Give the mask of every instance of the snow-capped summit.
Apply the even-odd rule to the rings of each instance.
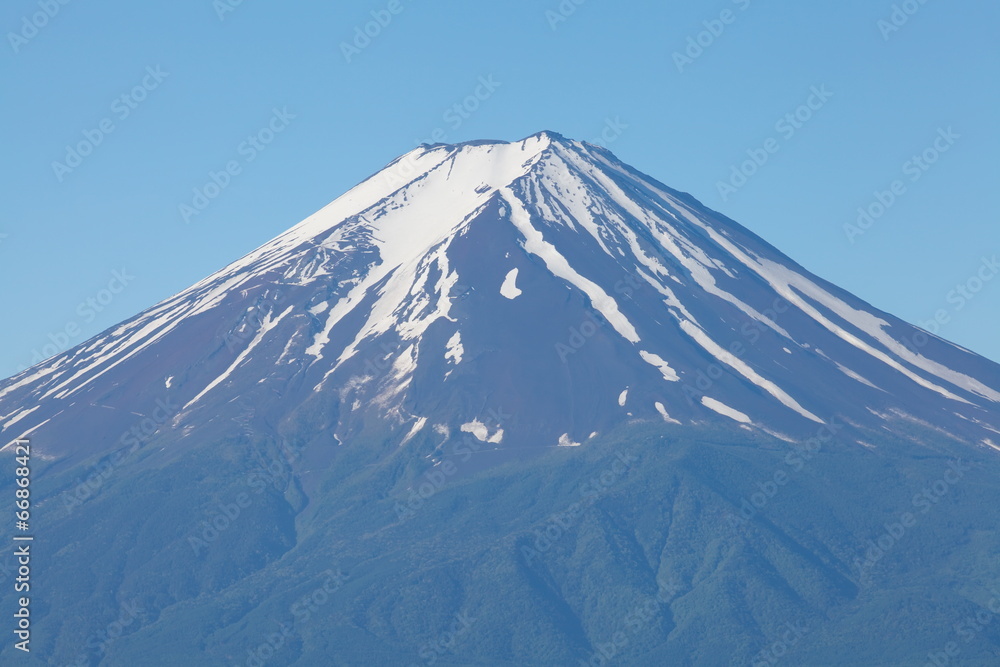
[[[849,428],[860,444],[866,434],[930,429],[985,448],[1000,442],[1000,366],[881,312],[811,274],[738,224],[622,163],[605,149],[544,131],[517,142],[488,141],[420,146],[399,158],[318,212],[218,273],[83,344],[0,384],[0,417],[7,440],[29,433],[46,456],[73,457],[114,449],[137,415],[170,425],[180,434],[227,435],[247,411],[273,428],[340,445],[377,433],[404,446],[419,437],[443,440],[470,434],[487,450],[578,445],[624,422],[637,420],[682,425],[723,424],[794,440],[827,428]],[[96,434],[85,443],[62,437],[67,428]]]

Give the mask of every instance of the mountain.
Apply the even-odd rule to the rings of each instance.
[[[986,509],[997,501],[1000,430],[1000,366],[879,310],[810,273],[737,223],[624,164],[603,148],[544,132],[520,141],[424,145],[401,157],[300,224],[192,287],[65,353],[0,383],[0,421],[11,458],[16,437],[31,439],[36,522],[50,556],[39,563],[35,629],[39,664],[556,664],[773,663],[794,646],[797,664],[909,664],[956,642],[967,664],[990,664],[1000,643],[996,628],[977,630],[968,644],[953,624],[990,606],[998,533]]]

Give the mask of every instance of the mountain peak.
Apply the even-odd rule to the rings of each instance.
[[[552,142],[566,143],[571,141],[561,134],[557,132],[549,130],[543,130],[530,136],[529,138],[536,138],[545,139]]]
[[[714,423],[785,437],[800,437],[847,418],[860,435],[910,429],[917,423],[990,447],[1000,431],[1000,367],[937,338],[932,338],[819,279],[740,226],[618,161],[609,152],[546,130],[515,142],[489,141],[420,146],[397,159],[298,225],[196,285],[97,338],[0,385],[0,415],[27,428],[40,428],[66,405],[102,404],[108,392],[121,396],[123,415],[166,393],[182,407],[173,418],[177,426],[227,415],[240,400],[314,406],[326,432],[339,442],[377,426],[405,443],[423,434],[483,433],[483,444],[494,449],[567,445],[635,420],[696,425]],[[515,421],[487,426],[487,412],[513,409]],[[173,378],[167,385],[132,387],[130,376]]]
[[[473,147],[497,145],[509,145],[513,144],[524,145],[547,145],[553,143],[575,143],[561,134],[550,130],[542,130],[519,140],[510,141],[493,139],[480,139],[454,143],[423,143],[415,150],[440,147],[460,149],[466,147]]]

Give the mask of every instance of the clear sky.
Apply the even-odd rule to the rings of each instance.
[[[0,11],[4,174],[0,248],[5,318],[0,333],[0,377],[12,374],[52,341],[72,346],[197,281],[296,223],[421,141],[437,136],[448,143],[482,138],[515,140],[547,128],[577,139],[611,138],[609,147],[625,161],[743,223],[811,270],[880,307],[917,324],[942,314],[941,335],[1000,361],[1000,279],[975,282],[998,271],[981,263],[1000,254],[1000,215],[995,206],[1000,174],[1000,39],[1000,4],[965,0],[843,0],[835,3],[741,0],[654,2],[595,0],[509,0],[502,3],[408,0],[347,0],[340,2],[229,0],[146,1],[7,0]],[[859,206],[876,213],[848,235],[844,225],[857,224]],[[745,182],[732,171],[753,156],[763,165],[747,164]],[[952,291],[973,279],[966,296]],[[207,184],[211,199],[195,201]]]

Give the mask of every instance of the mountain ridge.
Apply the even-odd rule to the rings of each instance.
[[[23,420],[28,435],[44,427],[45,403],[65,404],[119,365],[147,355],[188,356],[178,369],[163,363],[159,375],[171,378],[163,392],[184,403],[170,425],[179,429],[213,392],[233,395],[239,374],[271,385],[261,363],[291,366],[297,379],[321,394],[328,387],[341,394],[337,413],[365,403],[381,404],[405,435],[418,425],[456,432],[480,418],[469,406],[441,415],[421,413],[408,385],[426,377],[421,396],[462,375],[460,348],[470,363],[494,365],[519,346],[562,382],[549,382],[521,373],[517,386],[557,397],[524,428],[510,426],[503,437],[537,438],[544,421],[562,421],[560,434],[549,427],[551,443],[578,443],[630,417],[696,423],[721,417],[783,437],[802,435],[826,419],[816,414],[851,408],[846,421],[866,431],[883,430],[886,422],[916,419],[902,397],[914,397],[941,414],[931,428],[956,431],[994,448],[1000,367],[932,336],[921,351],[904,344],[919,331],[809,273],[747,229],[618,161],[610,151],[544,131],[517,142],[482,141],[419,147],[403,155],[313,215],[207,278],[101,335],[0,384],[0,410],[7,429]],[[803,372],[872,397],[866,413],[854,402],[842,401],[833,409],[800,379]],[[610,396],[600,399],[580,383],[584,374],[619,375],[625,358],[633,369],[609,393],[616,397],[624,390],[644,404],[621,406]],[[562,335],[548,326],[541,336],[520,319],[560,302]],[[503,312],[506,319],[480,341],[469,341],[472,315],[454,316],[471,304],[483,323]],[[496,386],[507,386],[507,403],[518,402],[509,377],[474,376],[480,401]],[[387,350],[392,358],[384,377],[369,377],[362,371]],[[14,396],[41,401],[39,413],[9,407]],[[200,341],[210,352],[196,360],[178,347]],[[933,394],[963,406],[958,412],[941,407]],[[215,335],[201,330],[208,316],[217,318]],[[516,274],[513,300],[500,290]],[[163,348],[157,343],[170,336],[184,342]],[[336,441],[353,426],[333,426]],[[437,346],[435,361],[427,362],[427,345]],[[544,298],[524,291],[537,283]],[[449,329],[435,344],[431,332]],[[556,353],[557,365],[539,341]]]
[[[842,664],[846,646],[859,664],[916,664],[953,639],[951,624],[976,610],[995,580],[988,556],[1000,549],[1000,536],[988,512],[999,494],[1000,366],[934,336],[915,350],[904,345],[920,331],[808,272],[750,231],[624,164],[602,148],[542,133],[524,140],[420,147],[402,156],[312,216],[212,275],[113,328],[0,384],[0,423],[6,439],[31,438],[34,522],[46,535],[47,557],[37,562],[37,577],[55,592],[36,607],[37,663],[110,664],[402,664],[579,664],[621,657],[631,664],[771,662],[790,650],[805,664]],[[1000,639],[985,631],[962,655],[987,665],[1000,648]],[[91,646],[127,605],[134,612],[116,640]],[[440,645],[456,618],[489,620],[462,626],[462,641]],[[780,643],[789,626],[801,631],[792,647]],[[937,502],[906,503],[928,488]]]

